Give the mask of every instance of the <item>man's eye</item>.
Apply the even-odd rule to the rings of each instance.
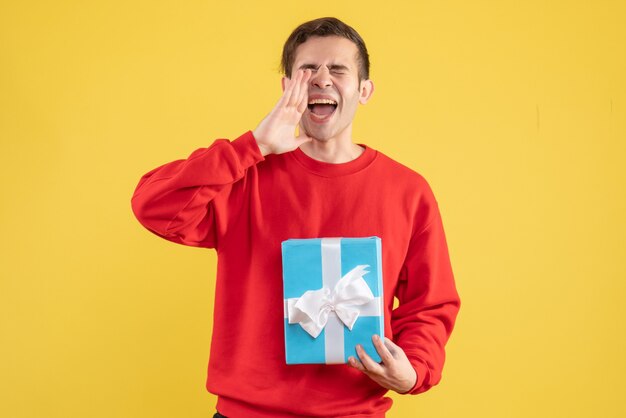
[[[341,75],[345,74],[345,72],[341,71],[334,70],[336,71],[332,71],[332,73],[337,75]]]

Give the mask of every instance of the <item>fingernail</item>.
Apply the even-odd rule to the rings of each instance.
[[[374,334],[376,335],[373,335],[373,337],[374,341],[378,341],[380,339],[378,335]]]

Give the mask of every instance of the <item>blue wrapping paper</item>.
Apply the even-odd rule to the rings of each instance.
[[[290,239],[282,242],[285,348],[287,364],[344,364],[351,355],[357,358],[356,345],[361,344],[369,356],[376,362],[382,361],[372,343],[372,335],[377,334],[384,340],[384,332],[381,239],[375,236],[360,238],[334,238]],[[361,294],[366,293],[373,298],[359,304],[350,304],[355,299],[345,299],[342,307],[358,314],[350,329],[343,320],[342,309],[339,305],[328,308],[328,320],[315,338],[301,323],[289,323],[289,316],[298,302],[308,297],[311,303],[319,302],[323,290],[334,297],[340,293],[337,289],[351,281],[360,286]]]

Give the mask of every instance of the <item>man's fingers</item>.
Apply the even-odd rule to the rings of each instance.
[[[374,346],[377,352],[381,358],[383,363],[388,366],[394,361],[394,357],[390,351],[383,342],[378,335],[374,335],[372,338]]]
[[[348,360],[348,364],[355,368],[359,370],[370,378],[379,383],[380,384],[379,380],[381,376],[370,371],[366,368],[363,365],[357,358],[350,356]]]
[[[291,96],[290,94],[289,100],[287,104],[289,106],[297,106],[298,103],[297,100],[300,94],[302,74],[302,70],[298,70],[294,79],[294,81]]]
[[[298,107],[300,103],[301,99],[301,94],[303,90],[307,90],[306,82],[305,84],[304,79],[306,77],[305,72],[307,70],[298,70],[297,75],[295,78],[293,90],[288,104],[289,106]]]
[[[311,76],[311,71],[307,69],[304,72],[301,82],[300,94],[297,101],[297,109],[299,113],[303,113],[305,111],[308,104],[308,82]]]
[[[295,79],[295,77],[291,77],[293,78],[287,78],[285,82],[285,86],[283,94],[280,99],[278,104],[282,105],[287,106],[291,97],[293,91]]]
[[[389,338],[385,337],[385,345],[393,357],[394,358],[398,358],[398,354],[405,352],[400,347],[400,346],[389,339]]]
[[[387,389],[391,389],[399,393],[406,393],[415,383],[417,376],[415,371],[405,356],[395,357],[404,354],[403,350],[389,339],[382,340],[373,336],[374,345],[383,360],[383,364],[376,363],[366,354],[361,345],[357,345],[357,352],[360,362],[354,357],[349,357],[348,362],[351,366],[359,370],[376,382]],[[389,359],[390,364],[384,363],[385,358]]]
[[[383,367],[379,364],[373,361],[369,355],[364,350],[361,345],[357,345],[357,353],[361,362],[365,368],[369,371],[373,373],[383,375],[384,371]]]
[[[363,365],[362,365],[360,361],[351,356],[350,356],[348,360],[349,364],[353,367],[365,373],[367,372]]]
[[[389,347],[390,346],[391,346],[390,351],[394,352],[392,350],[400,347],[396,344],[390,339],[386,337],[385,338],[385,345]]]

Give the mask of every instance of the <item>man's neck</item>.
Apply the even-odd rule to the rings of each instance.
[[[345,163],[353,160],[359,157],[364,152],[364,148],[356,144],[349,140],[340,141],[334,138],[326,141],[320,141],[315,139],[302,145],[300,148],[306,155],[316,160],[334,164]]]

